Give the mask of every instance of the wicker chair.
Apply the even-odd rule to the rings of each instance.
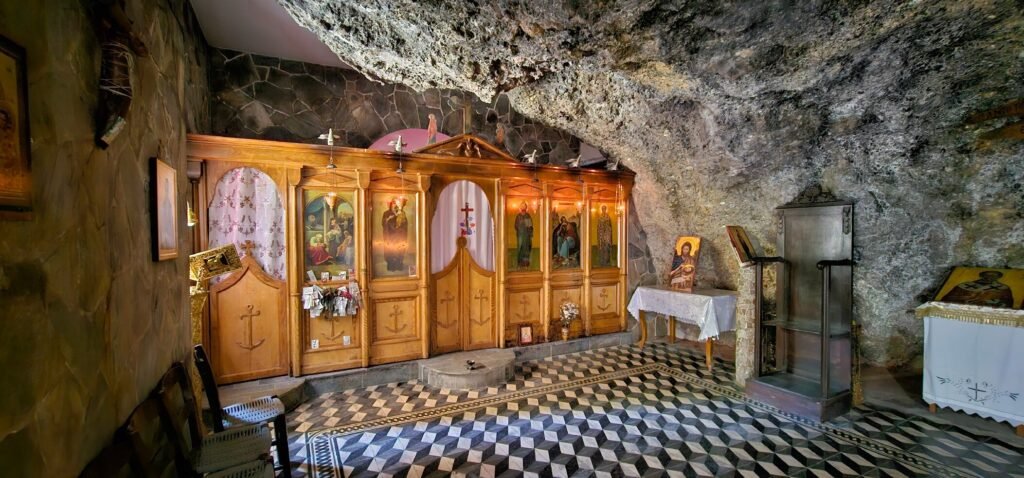
[[[211,411],[214,430],[218,432],[235,427],[273,422],[274,438],[273,444],[276,448],[279,462],[282,470],[282,476],[291,477],[291,465],[288,444],[285,406],[277,396],[265,396],[244,403],[232,404],[226,407],[221,406],[218,389],[210,363],[202,345],[195,345],[194,350],[195,363],[199,373]]]
[[[177,362],[164,376],[161,381],[158,394],[162,403],[166,420],[178,453],[180,468],[186,468],[198,474],[202,474],[225,471],[233,467],[248,465],[259,468],[259,463],[269,464],[269,453],[271,441],[268,427],[264,425],[253,425],[234,428],[228,431],[206,435],[200,435],[194,395],[184,367]]]

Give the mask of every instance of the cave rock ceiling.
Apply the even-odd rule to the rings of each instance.
[[[724,224],[742,225],[770,253],[776,237],[774,209],[815,184],[856,203],[855,313],[864,325],[864,355],[873,363],[904,363],[920,351],[923,329],[908,311],[931,295],[950,266],[961,264],[1024,267],[1024,163],[1021,142],[979,141],[980,129],[1000,124],[964,125],[967,114],[1024,96],[1024,9],[1019,1],[737,1],[508,1],[278,0],[298,23],[312,31],[348,64],[370,77],[422,89],[436,87],[466,89],[486,100],[506,90],[514,107],[525,115],[573,133],[638,172],[635,203],[660,273],[666,273],[672,239],[679,234],[699,234],[709,242],[701,259],[700,284],[736,288],[741,274],[724,235]]]

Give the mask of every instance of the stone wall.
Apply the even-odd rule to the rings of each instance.
[[[183,219],[179,224],[179,259],[156,263],[150,257],[149,160],[158,153],[179,172],[177,209],[183,216],[188,182],[185,177],[185,131],[205,132],[209,126],[205,45],[186,0],[127,0],[128,12],[150,53],[136,62],[135,97],[126,128],[107,151],[93,144],[93,113],[96,108],[100,50],[89,19],[79,0],[41,0],[33,2],[0,2],[0,32],[27,49],[34,214],[29,222],[0,221],[0,315],[4,326],[0,338],[0,476],[76,476],[154,386],[172,362],[188,356],[187,258],[191,239]]]
[[[774,208],[788,202],[809,186],[820,184],[840,198],[855,200],[854,316],[863,326],[863,354],[869,363],[899,366],[922,351],[923,327],[911,310],[931,298],[952,266],[1024,267],[1024,143],[986,140],[985,133],[1017,120],[997,119],[978,125],[964,124],[969,114],[1024,97],[1024,67],[1019,48],[1024,20],[1019,0],[905,2],[890,0],[843,2],[787,2],[748,0],[725,2],[521,2],[494,9],[455,0],[421,3],[382,0],[357,6],[322,0],[280,0],[293,18],[316,34],[348,64],[390,81],[411,85],[465,89],[485,99],[504,91],[515,110],[554,127],[563,128],[639,172],[634,196],[660,278],[669,266],[673,237],[683,233],[705,237],[697,284],[737,289],[742,277],[722,226],[739,224],[766,247],[776,242]]]
[[[426,88],[421,93],[403,85],[373,81],[353,70],[316,65],[225,50],[211,49],[210,76],[213,133],[217,135],[311,143],[321,142],[316,138],[330,128],[340,136],[342,145],[365,148],[378,138],[392,131],[409,128],[427,128],[429,114],[435,114],[440,132],[453,136],[463,133],[464,101],[471,102],[472,113],[468,130],[494,142],[497,127],[500,123],[505,129],[505,148],[518,159],[537,149],[539,163],[562,164],[579,154],[580,142],[575,136],[527,118],[513,109],[507,96],[498,94],[490,104],[480,101],[475,94],[451,89]]]

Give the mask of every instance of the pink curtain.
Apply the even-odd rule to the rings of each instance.
[[[278,279],[285,280],[286,270],[284,207],[274,181],[266,174],[255,168],[243,167],[228,171],[218,182],[209,210],[209,244],[211,248],[234,243],[240,254],[245,255],[244,244],[248,241],[254,242],[253,255],[265,272]]]
[[[444,269],[453,259],[457,249],[456,241],[459,236],[466,236],[468,249],[476,264],[488,271],[494,271],[494,227],[488,200],[483,190],[475,183],[465,180],[459,180],[448,185],[441,193],[431,224],[431,272],[436,273]],[[468,229],[466,225],[467,212],[469,219]],[[462,211],[467,208],[473,211]]]

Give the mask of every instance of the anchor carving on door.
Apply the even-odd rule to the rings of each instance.
[[[266,338],[260,338],[257,342],[253,343],[253,320],[262,314],[262,311],[258,310],[254,311],[254,305],[250,304],[247,307],[248,313],[243,314],[240,316],[240,320],[248,320],[247,327],[247,333],[245,339],[245,343],[241,342],[235,342],[239,347],[251,351],[260,346],[265,342]]]

